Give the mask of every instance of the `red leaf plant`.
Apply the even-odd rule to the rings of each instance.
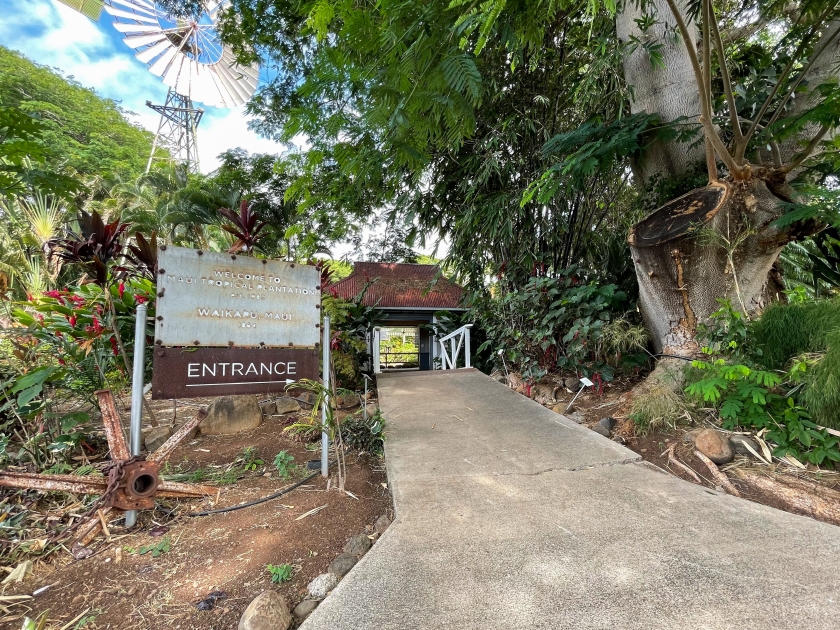
[[[229,248],[228,253],[233,254],[243,250],[247,252],[253,251],[261,236],[261,232],[267,225],[266,221],[262,221],[253,209],[253,205],[247,200],[243,200],[240,204],[239,215],[227,208],[221,208],[217,210],[231,223],[220,226],[238,240]]]

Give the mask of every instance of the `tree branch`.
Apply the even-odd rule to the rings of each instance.
[[[813,36],[812,34],[802,40],[783,71],[770,93],[765,100],[744,137],[744,142],[748,143],[755,131],[757,127],[785,80],[792,70],[796,62]],[[832,9],[831,7],[823,12],[815,23],[822,23]]]
[[[709,10],[710,14],[710,24],[718,59],[724,91],[726,96],[730,119],[734,137],[735,159],[739,161],[743,160],[746,145],[744,144],[742,149],[743,134],[741,128],[732,88],[731,80],[726,63],[724,48],[714,11],[714,7],[710,4]]]
[[[840,24],[833,34],[827,37],[820,49],[814,53],[787,92],[785,96],[775,111],[767,125],[768,128],[779,118],[785,106],[790,98],[801,83],[813,65],[832,42],[840,33]]]
[[[763,16],[758,19],[744,25],[725,32],[722,39],[725,44],[731,44],[738,40],[748,38],[765,28],[772,20],[765,16]],[[782,16],[789,17],[799,11],[799,3],[795,2],[791,2],[782,9]]]
[[[721,141],[711,121],[712,117],[709,105],[709,99],[703,81],[703,75],[694,45],[691,36],[683,19],[673,0],[666,0],[684,40],[693,68],[701,102],[701,115],[700,120],[703,126],[706,138],[711,142],[723,161],[736,178],[741,175],[743,171],[734,161],[731,155]],[[710,179],[716,174],[710,170],[709,174]]]
[[[706,92],[706,108],[710,116],[713,111],[712,102],[711,63],[710,28],[710,0],[702,0],[702,31],[701,31],[703,50],[703,64],[702,68],[703,72],[703,81]],[[709,173],[709,182],[718,181],[718,173],[715,158],[714,147],[710,138],[707,135],[704,140],[708,173]]]
[[[827,125],[823,125],[815,136],[811,140],[802,153],[795,159],[788,164],[779,168],[779,171],[786,174],[797,168],[799,166],[810,156],[828,132],[830,131],[831,127]]]

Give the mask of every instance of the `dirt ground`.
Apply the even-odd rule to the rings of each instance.
[[[244,473],[236,483],[222,486],[218,505],[205,501],[159,501],[155,511],[140,512],[137,531],[128,534],[118,525],[112,526],[110,541],[100,536],[91,557],[77,561],[66,551],[55,553],[51,562],[36,562],[34,574],[20,585],[5,588],[4,595],[29,594],[48,585],[45,591],[15,610],[15,616],[25,614],[32,618],[48,609],[49,628],[121,629],[235,629],[245,607],[258,594],[270,588],[282,593],[291,608],[304,598],[308,581],[325,571],[350,537],[362,533],[372,533],[375,520],[384,513],[392,516],[392,505],[381,458],[348,454],[346,489],[357,498],[339,492],[320,476],[289,494],[259,505],[227,513],[201,517],[188,517],[189,512],[240,504],[274,493],[311,473],[303,471],[289,479],[280,479],[271,463],[278,452],[286,449],[300,466],[320,456],[282,432],[283,419],[272,416],[254,431],[226,436],[201,436],[180,446],[172,456],[170,472],[225,469],[246,447],[254,447],[265,465]],[[272,584],[266,565],[292,564],[294,577],[283,584]],[[210,610],[198,610],[197,604],[215,590],[225,593]],[[137,554],[143,546],[163,544],[167,540],[169,552]],[[1,624],[1,628],[20,628],[20,619]],[[300,519],[305,512],[324,506],[319,512]]]
[[[643,375],[619,376],[615,381],[602,384],[600,388],[588,388],[578,396],[574,403],[574,409],[581,412],[586,420],[582,423],[590,428],[604,417],[611,417],[617,420],[611,438],[637,453],[645,460],[670,473],[692,483],[698,483],[688,472],[670,463],[666,449],[673,445],[675,458],[695,472],[705,486],[712,488],[718,487],[705,464],[695,456],[693,444],[684,440],[684,435],[689,431],[698,427],[713,428],[711,423],[702,424],[685,422],[644,434],[637,434],[633,421],[629,417],[633,388],[644,379]],[[782,463],[772,466],[757,462],[753,457],[737,456],[732,462],[720,467],[723,472],[737,467],[758,469],[771,475],[778,472],[816,482],[833,489],[840,490],[840,473],[808,465],[808,470],[801,470]],[[784,509],[808,516],[813,515],[799,512],[780,502],[774,494],[747,486],[729,474],[730,480],[741,493],[743,498],[779,509]],[[563,386],[563,379],[559,377],[548,377],[551,385],[560,386],[555,395],[558,404],[563,410],[575,394]],[[539,399],[539,392],[532,391],[530,396],[548,407],[557,407],[549,401]],[[520,393],[527,394],[525,388],[520,388]]]

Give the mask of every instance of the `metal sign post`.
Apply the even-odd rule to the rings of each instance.
[[[323,384],[327,392],[322,407],[322,441],[321,464],[321,472],[323,477],[329,477],[329,437],[326,431],[327,415],[327,407],[330,403],[330,320],[329,316],[324,316],[322,327],[323,363]]]
[[[145,355],[147,304],[138,304],[136,313],[133,368],[132,381],[132,396],[130,426],[130,452],[132,456],[140,455],[141,451],[142,433],[141,429],[143,394],[144,385],[143,383]],[[137,512],[133,510],[126,511],[125,523],[126,529],[135,526]]]

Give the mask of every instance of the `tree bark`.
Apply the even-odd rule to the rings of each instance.
[[[739,479],[739,484],[753,490],[771,495],[780,506],[787,511],[805,516],[836,525],[840,525],[840,492],[813,482],[782,474],[778,474],[771,477],[748,469],[734,469],[733,473]]]
[[[622,44],[630,43],[632,37],[660,44],[665,68],[654,67],[650,55],[641,45],[623,58],[623,68],[626,81],[632,88],[631,111],[635,113],[645,112],[659,114],[664,122],[671,122],[685,116],[688,124],[696,124],[699,130],[700,100],[689,56],[684,43],[676,31],[676,22],[665,0],[652,0],[647,3],[648,9],[660,22],[650,28],[647,33],[643,33],[636,22],[644,13],[634,0],[626,0],[616,18],[617,35]],[[637,160],[636,171],[645,183],[657,175],[667,178],[677,178],[689,172],[705,159],[703,142],[657,142]],[[678,6],[685,10],[686,0],[678,0]],[[689,21],[688,26],[692,33],[696,31],[694,23]]]
[[[768,276],[782,248],[794,238],[794,233],[776,228],[771,223],[781,214],[781,200],[772,194],[762,180],[753,179],[741,186],[720,182],[691,192],[665,205],[633,228],[629,240],[640,289],[640,309],[656,349],[660,353],[693,356],[699,351],[696,335],[698,323],[709,323],[709,316],[720,307],[719,298],[729,299],[737,310],[746,310],[747,317],[763,307],[768,296],[765,290]],[[723,238],[740,245],[728,249]],[[703,233],[713,233],[721,236],[704,238]]]

